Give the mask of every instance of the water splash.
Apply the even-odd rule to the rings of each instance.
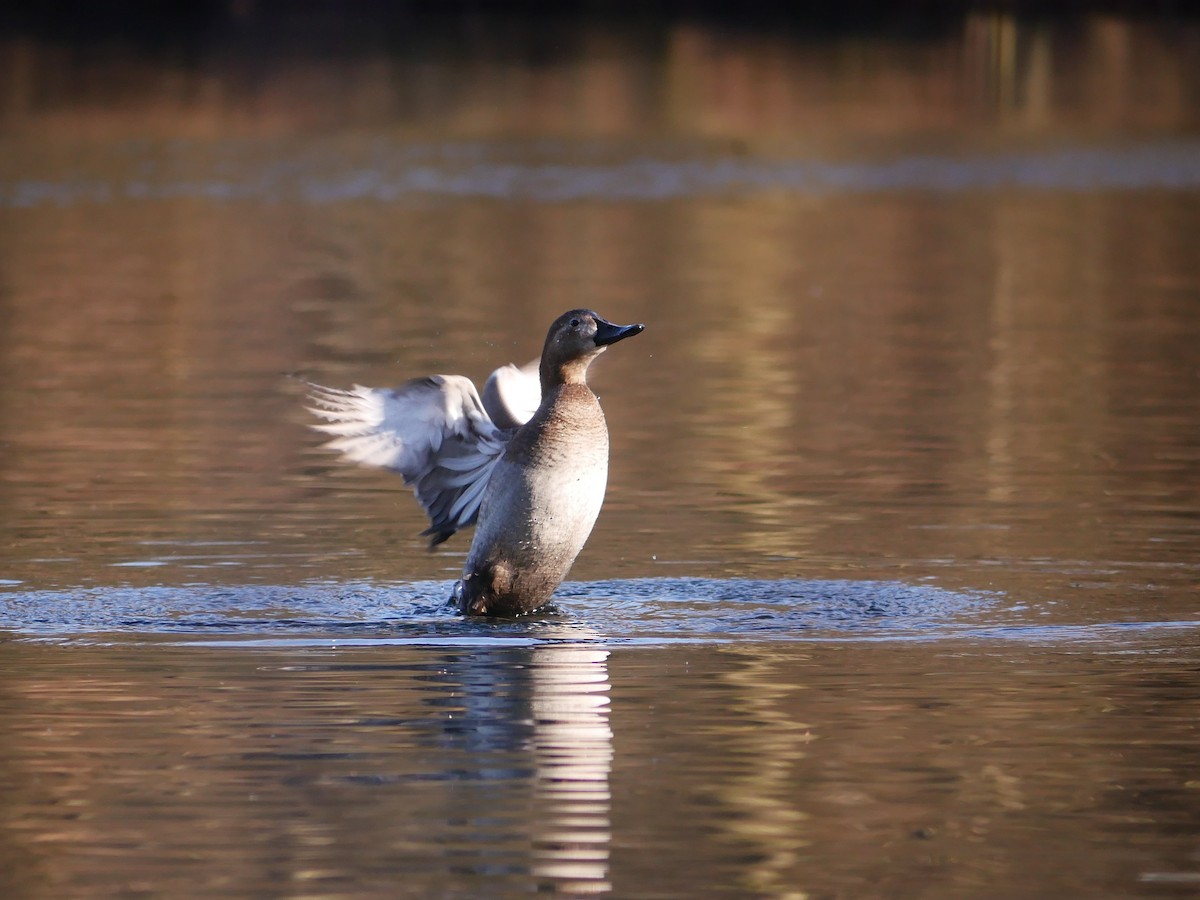
[[[21,635],[60,638],[107,635],[181,635],[249,641],[404,641],[526,642],[586,635],[626,643],[715,642],[749,638],[768,641],[833,635],[881,637],[890,634],[926,634],[958,624],[993,604],[996,597],[893,582],[719,579],[630,579],[563,585],[552,608],[537,616],[506,622],[463,619],[447,604],[450,582],[310,582],[297,585],[114,587],[0,593],[0,627]]]
[[[1200,621],[1049,623],[1034,620],[1031,607],[995,593],[959,591],[890,581],[647,578],[564,584],[547,611],[517,620],[484,620],[462,617],[447,603],[451,582],[358,582],[314,581],[295,585],[96,587],[69,590],[0,592],[0,629],[24,638],[90,642],[175,639],[225,646],[350,646],[392,644],[458,646],[533,646],[557,641],[595,641],[610,645],[800,641],[920,641],[967,638],[991,641],[1114,641],[1148,630],[1196,630]]]

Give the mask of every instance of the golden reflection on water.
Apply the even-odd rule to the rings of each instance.
[[[537,888],[572,897],[610,892],[612,730],[609,721],[608,650],[594,643],[564,642],[459,661],[440,650],[359,655],[317,651],[296,656],[146,647],[123,670],[86,674],[104,648],[51,648],[49,658],[62,664],[10,676],[0,694],[0,711],[9,723],[25,723],[0,755],[0,853],[6,889],[24,885],[22,896],[60,896],[88,883],[100,893],[139,884],[156,893],[175,893],[186,886],[233,884],[267,893],[306,897],[355,885],[436,893],[449,868],[474,871],[482,890]]]
[[[752,895],[788,900],[802,900],[810,895],[794,880],[802,849],[811,847],[809,812],[797,807],[797,762],[805,758],[807,744],[820,738],[809,724],[797,721],[788,705],[794,693],[805,690],[805,686],[783,675],[781,665],[795,666],[796,654],[757,648],[752,653],[730,648],[721,648],[728,667],[721,679],[734,688],[734,706],[753,724],[729,735],[723,750],[753,761],[714,789],[714,795],[729,814],[719,818],[724,827],[717,840],[734,844],[755,860],[741,873],[742,889]]]
[[[330,561],[325,574],[444,578],[455,558],[418,554],[421,518],[399,485],[378,474],[335,469],[306,442],[299,396],[280,375],[298,370],[329,382],[389,384],[437,370],[482,377],[496,364],[531,359],[551,318],[575,304],[651,326],[637,346],[609,354],[595,372],[615,440],[609,502],[578,577],[660,574],[662,563],[741,568],[815,559],[836,570],[880,561],[1042,556],[1048,543],[1075,559],[1157,557],[1144,535],[1176,541],[1190,502],[1178,488],[1194,473],[1193,396],[1196,207],[1188,191],[1009,190],[814,192],[766,188],[748,194],[564,200],[445,195],[317,202],[267,194],[222,200],[201,190],[209,181],[284,166],[337,179],[415,154],[410,168],[508,159],[529,169],[616,160],[869,159],[951,148],[977,154],[1069,142],[1190,133],[1196,60],[1176,47],[1192,26],[1171,32],[1146,21],[1090,16],[1071,29],[1003,14],[975,14],[918,42],[844,36],[809,42],[794,34],[667,23],[661,45],[615,26],[571,37],[538,66],[505,52],[437,47],[411,58],[370,44],[338,61],[286,52],[249,79],[233,57],[200,52],[188,66],[125,53],[91,55],[33,38],[7,38],[0,182],[150,183],[177,193],[0,206],[3,329],[0,333],[0,502],[14,578],[46,578],[28,559],[80,557],[78,570],[51,567],[67,584],[106,576],[139,539],[248,539]],[[352,570],[327,552],[343,547],[359,558]],[[1130,537],[1129,507],[1149,512]]]
[[[205,646],[7,644],[0,711],[9,727],[0,754],[0,877],[12,896],[118,895],[134,888],[158,896],[230,889],[269,896],[440,894],[449,886],[475,896],[509,896],[535,888],[565,896],[662,892],[788,898],[839,893],[906,893],[919,884],[935,897],[1032,891],[1051,883],[1067,894],[1108,893],[1142,873],[1185,871],[1197,811],[1188,801],[1195,687],[1179,676],[1196,654],[1183,646],[1142,659],[1128,647],[1015,647],[1010,653],[980,642],[813,645],[802,653],[781,644],[612,650],[566,628],[549,644],[517,649],[380,646],[262,650]]]

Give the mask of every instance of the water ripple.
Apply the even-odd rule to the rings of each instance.
[[[628,642],[717,641],[750,638],[770,640],[829,634],[871,635],[928,633],[948,626],[992,605],[996,597],[893,582],[849,581],[670,579],[630,579],[563,585],[552,611],[510,623],[461,619],[446,602],[451,585],[445,582],[387,583],[316,582],[293,585],[115,587],[54,591],[13,591],[0,594],[0,628],[26,636],[57,637],[106,634],[179,634],[252,640],[315,642],[401,641],[527,642],[534,640],[588,636]]]
[[[992,592],[951,591],[933,586],[884,581],[708,579],[646,579],[564,584],[552,609],[531,617],[505,621],[462,618],[447,602],[450,582],[309,582],[297,585],[119,587],[0,592],[0,629],[22,638],[99,641],[173,637],[193,643],[226,646],[307,647],[401,645],[476,646],[526,646],[565,641],[597,641],[610,645],[798,641],[917,641],[962,638],[990,641],[1117,642],[1138,632],[1200,629],[1200,621],[1048,623],[1030,618],[1030,608]]]

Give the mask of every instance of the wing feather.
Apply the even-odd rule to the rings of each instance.
[[[394,390],[354,386],[349,391],[310,384],[310,412],[323,421],[311,427],[333,437],[323,446],[341,453],[344,459],[363,465],[386,468],[400,473],[430,517],[431,525],[424,534],[432,535],[431,546],[441,543],[458,530],[475,524],[487,482],[513,431],[498,428],[485,409],[473,384],[466,377],[438,375],[414,380]]]
[[[483,405],[493,421],[499,428],[517,428],[531,418],[541,402],[541,386],[539,372],[539,360],[534,360],[520,367],[510,364],[500,367],[491,374],[485,384],[482,396]]]

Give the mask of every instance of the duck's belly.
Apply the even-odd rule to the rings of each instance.
[[[464,579],[482,576],[490,586],[492,571],[502,571],[503,577],[496,578],[496,600],[510,614],[509,604],[525,612],[545,603],[563,580],[591,532],[603,502],[607,478],[607,453],[588,460],[576,458],[559,465],[543,465],[532,471],[503,458],[493,472],[484,499],[477,528],[464,571]]]
[[[598,461],[586,466],[569,466],[559,470],[550,470],[552,477],[545,477],[528,486],[531,532],[530,548],[537,557],[562,561],[561,575],[565,576],[575,558],[586,543],[601,508],[606,490],[607,461]]]

